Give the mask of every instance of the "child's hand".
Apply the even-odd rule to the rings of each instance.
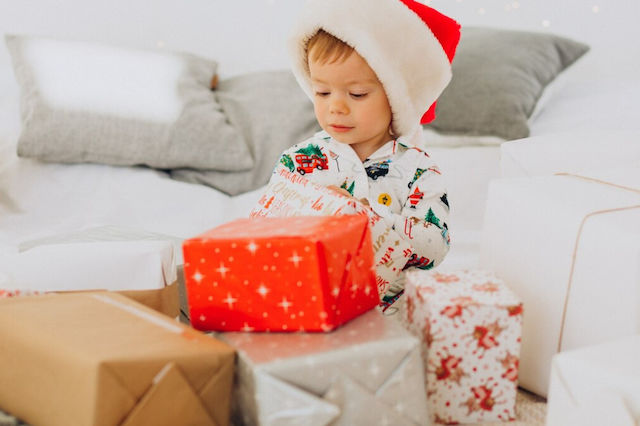
[[[340,188],[334,185],[330,185],[326,187],[342,195],[346,196],[350,198],[354,198],[348,191],[343,188]],[[369,201],[365,198],[361,198],[363,199],[357,199],[355,200],[366,206],[369,206]]]
[[[350,198],[354,198],[353,197],[348,191],[343,188],[340,188],[334,185],[330,185],[326,187],[340,194]]]

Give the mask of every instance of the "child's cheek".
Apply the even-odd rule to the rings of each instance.
[[[324,121],[322,117],[323,116],[322,111],[322,106],[321,106],[319,101],[314,101],[314,112],[317,120],[320,125],[324,128]]]

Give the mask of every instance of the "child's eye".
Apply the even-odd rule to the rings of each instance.
[[[350,93],[351,97],[358,99],[363,98],[367,96],[367,93]]]
[[[323,97],[327,96],[331,93],[329,92],[324,92],[318,91],[314,94],[316,94],[316,96]]]

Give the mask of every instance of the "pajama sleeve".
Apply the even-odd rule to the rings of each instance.
[[[422,269],[430,269],[440,264],[448,252],[449,248],[448,218],[449,210],[447,195],[443,178],[437,168],[426,168],[419,178],[410,186],[409,195],[405,201],[400,213],[394,213],[385,206],[373,203],[372,208],[400,237],[411,245],[413,253],[405,267],[416,267]]]

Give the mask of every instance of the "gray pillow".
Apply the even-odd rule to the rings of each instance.
[[[587,45],[565,38],[550,34],[471,27],[463,27],[459,47],[452,65],[453,78],[437,103],[435,121],[425,126],[439,133],[464,136],[491,136],[507,140],[529,137],[528,120],[545,88],[552,80],[589,50]]]
[[[130,49],[85,42],[63,41],[44,38],[8,35],[6,42],[13,61],[16,78],[21,88],[22,131],[18,141],[18,155],[53,162],[92,162],[116,165],[146,165],[158,168],[190,167],[230,171],[249,169],[255,164],[241,132],[230,124],[209,87],[217,69],[217,63],[190,54]]]
[[[266,184],[282,152],[293,145],[311,136],[320,129],[315,117],[312,103],[301,89],[290,71],[271,71],[247,74],[220,81],[216,93],[217,99],[232,125],[241,129],[255,160],[254,168],[247,171],[227,173],[218,171],[205,171],[190,169],[171,170],[171,176],[176,179],[211,186],[233,196],[254,189]]]

